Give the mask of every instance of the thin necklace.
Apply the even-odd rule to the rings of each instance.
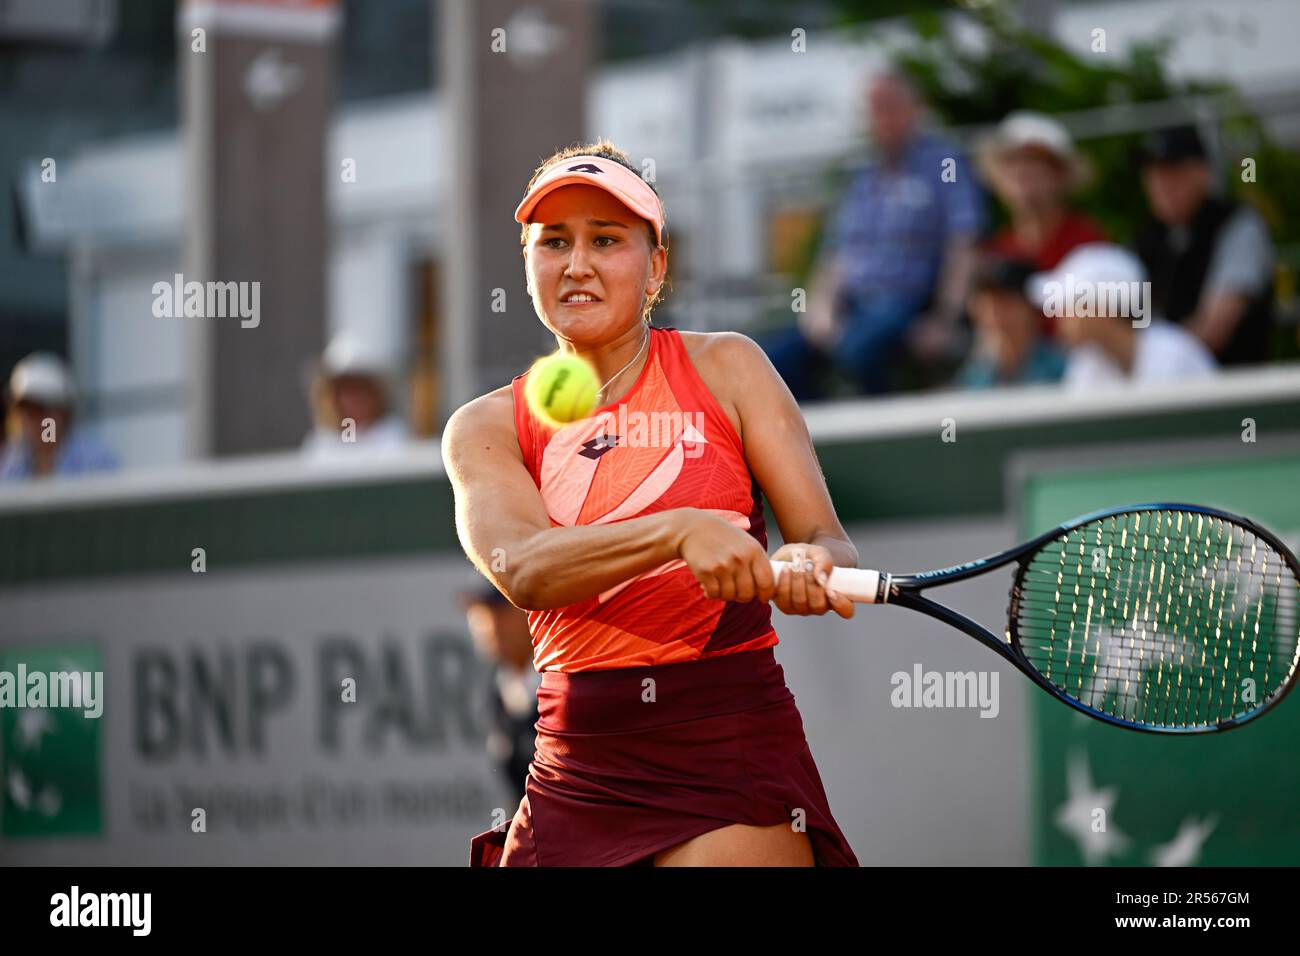
[[[611,383],[630,367],[640,356],[646,344],[649,340],[649,326],[647,325],[645,329],[645,333],[642,343],[637,352],[630,361],[617,372],[608,379],[605,382],[597,392],[597,396],[602,396]]]

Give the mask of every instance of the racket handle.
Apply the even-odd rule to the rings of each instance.
[[[830,588],[858,603],[887,603],[890,575],[875,570],[841,567],[834,567],[830,573],[828,583]],[[778,560],[771,560],[772,570],[778,581],[782,572],[792,568],[791,563]]]

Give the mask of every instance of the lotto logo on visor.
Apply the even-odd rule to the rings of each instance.
[[[652,223],[658,243],[662,243],[665,219],[662,205],[657,194],[636,172],[616,162],[599,157],[581,156],[570,158],[570,163],[551,168],[535,182],[515,211],[516,222],[528,223],[537,204],[552,191],[567,185],[578,184],[593,185],[610,193],[638,216]]]

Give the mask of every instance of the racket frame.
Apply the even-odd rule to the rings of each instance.
[[[1241,726],[1276,706],[1295,686],[1300,671],[1293,658],[1291,674],[1280,690],[1266,698],[1251,712],[1206,726],[1190,727],[1145,724],[1110,715],[1065,694],[1031,664],[1020,647],[1018,612],[1026,572],[1032,557],[1048,543],[1097,520],[1135,513],[1172,510],[1213,517],[1240,526],[1270,545],[1284,560],[1296,578],[1300,580],[1300,561],[1276,535],[1247,518],[1210,507],[1179,503],[1147,503],[1099,510],[1071,519],[1018,546],[984,558],[933,571],[882,575],[888,582],[885,602],[916,610],[964,632],[1003,657],[1045,691],[1077,711],[1111,725],[1147,733],[1185,735],[1222,732]],[[1016,562],[1019,566],[1011,589],[1006,634],[1002,639],[961,613],[923,596],[921,591],[974,577]]]

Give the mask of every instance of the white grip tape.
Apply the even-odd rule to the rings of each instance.
[[[888,596],[888,575],[874,570],[842,567],[833,567],[828,582],[830,589],[842,594],[859,603],[878,603],[878,595],[882,596],[879,603],[886,603]],[[779,583],[780,573],[792,568],[792,563],[771,559],[771,565]],[[882,577],[885,587],[881,589]]]

